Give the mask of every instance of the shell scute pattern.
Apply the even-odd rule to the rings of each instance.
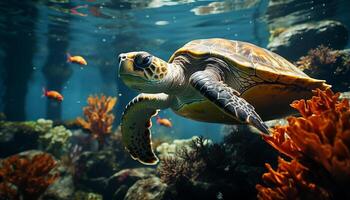
[[[245,88],[264,82],[276,82],[286,84],[294,84],[302,86],[307,86],[308,84],[312,84],[316,82],[320,83],[324,81],[319,80],[317,81],[309,77],[287,60],[276,54],[265,49],[246,42],[213,38],[214,39],[195,40],[188,43],[173,54],[169,61],[170,62],[178,55],[185,54],[201,58],[205,56],[214,56],[224,60],[224,61],[228,63],[231,68],[231,74],[237,78],[237,83],[241,88]]]

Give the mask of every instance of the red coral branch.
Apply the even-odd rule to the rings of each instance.
[[[267,166],[269,172],[263,176],[263,180],[273,186],[271,187],[266,187],[259,185],[257,187],[260,199],[270,199],[266,197],[267,193],[277,192],[279,191],[286,195],[281,188],[285,183],[276,182],[271,180],[272,175],[277,176],[276,174],[283,176],[289,176],[295,181],[298,176],[295,176],[297,170],[302,169],[303,173],[308,174],[308,177],[315,177],[312,181],[305,176],[300,176],[305,183],[315,182],[315,187],[321,188],[321,185],[326,185],[323,181],[325,177],[330,177],[330,182],[336,183],[340,188],[350,184],[350,112],[348,100],[339,100],[339,93],[335,94],[329,89],[325,91],[317,89],[314,96],[309,100],[303,100],[295,101],[290,105],[297,109],[302,117],[288,117],[288,126],[282,127],[276,127],[273,132],[272,136],[264,136],[264,140],[280,152],[292,159],[292,163],[299,163],[293,165],[286,165],[285,161],[279,159],[279,165],[277,171],[271,171],[271,166]],[[336,195],[334,189],[327,187],[327,192],[323,192],[325,198]],[[315,167],[326,170],[324,171],[330,175],[323,174],[324,178],[316,174],[317,169]],[[306,192],[299,187],[295,187],[298,191],[298,196]],[[313,170],[307,170],[306,166],[312,166]],[[298,167],[300,164],[303,168]],[[276,195],[275,198],[271,199],[278,199]]]
[[[59,174],[57,173],[51,174],[50,171],[56,167],[56,163],[50,154],[43,153],[41,154],[36,154],[33,158],[29,158],[29,156],[23,156],[15,155],[10,157],[6,159],[1,162],[0,175],[0,197],[18,200],[19,199],[30,200],[38,199],[53,182],[58,178]]]

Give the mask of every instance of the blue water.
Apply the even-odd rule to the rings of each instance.
[[[205,6],[214,1],[192,1],[188,0],[178,1],[111,1],[107,0],[93,1],[78,0],[74,1],[43,1],[25,1],[36,11],[36,15],[34,32],[26,31],[26,27],[20,24],[33,20],[29,17],[24,15],[25,6],[12,9],[5,1],[0,3],[4,12],[0,16],[0,26],[4,26],[9,17],[16,25],[14,29],[19,29],[35,38],[35,48],[32,64],[19,67],[17,73],[22,73],[22,68],[31,68],[32,70],[26,86],[28,90],[26,94],[17,94],[16,98],[23,98],[25,102],[25,120],[35,120],[39,118],[49,118],[47,109],[59,109],[58,105],[48,103],[46,98],[41,97],[43,87],[48,87],[48,81],[45,77],[43,71],[44,67],[48,61],[50,52],[57,56],[55,62],[58,68],[65,65],[70,74],[63,83],[61,92],[65,98],[61,106],[61,113],[59,118],[63,120],[73,119],[82,115],[82,107],[86,105],[86,99],[91,94],[103,94],[119,97],[116,110],[117,125],[125,104],[137,94],[127,89],[117,77],[117,55],[122,52],[145,50],[165,60],[169,58],[174,51],[193,39],[217,37],[246,41],[265,47],[268,43],[269,33],[264,13],[269,0],[253,1],[232,1],[230,2],[246,3],[240,7],[205,15],[198,15],[193,11],[201,6]],[[160,116],[170,118],[175,126],[170,131],[164,127],[153,131],[155,135],[165,134],[175,138],[187,138],[193,135],[202,135],[217,140],[221,138],[219,134],[222,125],[197,122],[177,116],[169,110],[161,111]],[[84,56],[88,62],[88,66],[82,69],[78,65],[65,64],[65,56],[66,52]],[[344,0],[333,18],[340,19],[344,24],[349,24],[346,6],[348,2]],[[86,16],[71,14],[69,9],[79,6],[86,6],[77,10]],[[0,95],[4,95],[5,88],[10,87],[0,80]],[[55,41],[58,46],[63,43],[68,46],[62,48],[48,45],[49,41]],[[98,8],[100,13],[96,16],[88,10],[92,8]],[[0,100],[0,111],[4,110],[4,96]],[[4,51],[0,48],[0,61],[2,61],[5,55]],[[22,54],[13,55],[13,59],[22,59]],[[0,74],[4,69],[4,65],[0,64]],[[1,39],[1,44],[6,44],[5,40]],[[13,46],[13,48],[22,48],[22,46]],[[14,80],[18,76],[12,76]],[[17,4],[22,4],[20,0]]]

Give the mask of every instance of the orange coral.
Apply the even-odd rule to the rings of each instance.
[[[277,172],[271,171],[271,167],[268,166],[269,172],[263,176],[264,181],[275,187],[272,188],[264,187],[260,185],[256,186],[259,192],[259,198],[264,199],[269,199],[266,194],[279,191],[278,182],[273,182],[268,178],[277,174],[284,176],[290,176],[294,181],[298,179],[291,175],[301,168],[296,167],[296,165],[304,166],[302,172],[308,174],[308,177],[313,177],[314,182],[320,185],[328,185],[324,182],[328,182],[335,183],[339,189],[350,184],[350,113],[349,102],[347,99],[339,100],[339,93],[335,94],[329,89],[325,91],[317,89],[313,98],[307,101],[303,100],[295,101],[290,105],[300,111],[301,117],[289,117],[287,126],[280,126],[274,129],[272,136],[263,136],[264,140],[266,141],[279,151],[294,160],[290,163],[299,163],[289,167],[289,171],[283,172],[282,166],[287,166],[283,159],[279,159],[279,164]],[[329,198],[329,193],[332,196],[337,196],[337,190],[328,186],[326,188],[327,192],[322,193],[324,198]],[[311,180],[304,177],[304,181],[309,182]]]
[[[263,175],[263,180],[269,185],[274,185],[274,188],[269,188],[258,184],[256,187],[259,192],[258,197],[260,199],[279,199],[284,200],[288,199],[292,200],[299,199],[324,199],[329,197],[328,193],[324,189],[319,187],[315,184],[306,180],[306,176],[305,174],[309,173],[309,169],[299,163],[298,161],[294,160],[288,162],[279,157],[278,162],[279,163],[277,171],[273,170],[269,164],[266,164],[266,168],[267,168],[269,172]]]
[[[113,123],[114,119],[114,114],[110,113],[116,103],[116,98],[108,97],[101,95],[100,99],[97,95],[95,96],[89,96],[87,101],[89,106],[84,107],[83,110],[86,120],[79,117],[77,119],[77,123],[81,125],[85,129],[89,130],[94,138],[98,140],[99,144],[99,148],[102,148],[105,142],[105,137],[111,133]]]
[[[0,199],[12,199],[17,200],[21,199],[28,200],[34,200],[39,198],[48,187],[50,185],[57,179],[59,175],[58,173],[50,174],[51,170],[56,167],[56,163],[50,154],[42,153],[36,155],[31,158],[27,156],[14,155],[6,159],[1,162],[0,175]]]

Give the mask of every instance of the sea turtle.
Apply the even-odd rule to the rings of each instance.
[[[155,164],[159,161],[152,149],[151,134],[150,130],[151,124],[151,117],[155,115],[159,109],[171,108],[177,114],[184,117],[200,121],[231,124],[249,124],[255,127],[263,133],[268,134],[269,130],[263,121],[280,117],[292,113],[289,105],[294,99],[307,98],[312,95],[312,89],[319,88],[324,89],[330,87],[325,81],[311,78],[285,59],[278,55],[265,49],[246,42],[216,38],[204,39],[194,40],[186,44],[175,52],[167,62],[144,51],[119,54],[119,75],[125,84],[131,88],[144,92],[135,97],[126,107],[122,116],[121,129],[123,142],[126,148],[133,158],[145,164]]]

